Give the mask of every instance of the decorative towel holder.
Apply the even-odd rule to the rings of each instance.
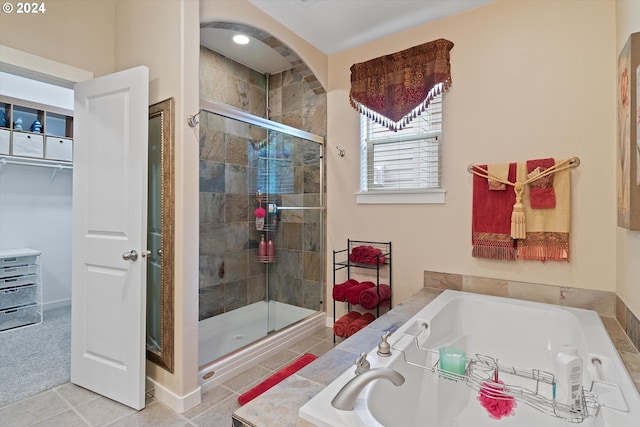
[[[526,180],[522,182],[511,182],[506,179],[501,178],[492,174],[487,170],[481,167],[476,164],[472,164],[467,167],[468,172],[500,183],[514,187],[516,199],[513,209],[511,221],[511,237],[514,239],[525,239],[526,233],[524,207],[522,203],[522,196],[524,192],[524,186],[539,179],[557,172],[571,168],[574,168],[580,165],[580,158],[573,156],[559,162],[554,165],[531,176]]]

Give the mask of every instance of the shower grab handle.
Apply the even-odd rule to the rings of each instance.
[[[278,206],[278,210],[325,210],[325,207],[320,206],[316,207],[294,207],[288,206],[290,207],[284,206]]]

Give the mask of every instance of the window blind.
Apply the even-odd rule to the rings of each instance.
[[[404,128],[395,132],[365,116],[361,116],[361,192],[431,189],[441,189],[441,154],[442,132],[442,95],[438,94],[431,102],[426,111],[419,115]]]

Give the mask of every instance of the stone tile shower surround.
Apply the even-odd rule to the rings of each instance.
[[[636,354],[640,348],[640,321],[616,294],[612,292],[574,288],[488,278],[430,271],[424,271],[424,287],[442,290],[450,289],[526,300],[592,310],[597,311],[605,322],[617,321],[625,332],[634,348]],[[634,379],[640,382],[640,378]]]
[[[262,233],[255,230],[253,211],[256,207],[255,188],[256,164],[249,141],[260,141],[266,138],[266,131],[252,126],[247,128],[215,115],[203,112],[200,116],[200,280],[199,316],[200,320],[260,301],[266,298],[316,310],[322,310],[323,283],[319,282],[321,267],[320,211],[281,211],[280,230],[273,234],[280,262],[270,264],[269,293],[267,297],[265,286],[265,265],[255,261],[256,249]],[[267,77],[201,46],[200,53],[200,97],[219,101],[260,117],[266,117],[266,99]],[[269,119],[319,135],[326,135],[326,93],[316,93],[304,77],[293,69],[269,77]],[[281,206],[319,206],[320,170],[318,164],[319,148],[306,144],[292,151],[294,194],[277,195],[275,201]]]

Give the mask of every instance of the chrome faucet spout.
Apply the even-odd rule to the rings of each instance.
[[[371,382],[378,379],[387,379],[397,386],[402,385],[405,381],[405,377],[395,370],[387,368],[374,368],[361,373],[352,379],[344,385],[331,401],[332,406],[341,410],[353,410],[356,400],[363,389]]]

